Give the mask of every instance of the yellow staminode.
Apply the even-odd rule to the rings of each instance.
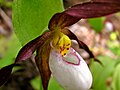
[[[71,41],[68,36],[67,36],[61,32],[57,32],[57,34],[55,34],[53,39],[53,43],[52,43],[54,47],[58,50],[60,51],[58,52],[60,52],[62,56],[66,55],[71,45]]]

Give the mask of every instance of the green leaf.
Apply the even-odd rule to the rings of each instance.
[[[49,85],[48,90],[64,90],[58,83],[54,78],[51,78],[49,82]],[[35,90],[43,90],[41,85],[43,84],[41,84],[42,82],[40,79],[40,77],[36,77],[35,79],[31,80],[31,84]]]
[[[104,27],[103,20],[104,22],[104,17],[100,18],[96,18],[88,19],[89,22],[92,27],[96,32],[100,32],[103,28]]]
[[[113,76],[113,78],[112,81],[113,79],[112,84],[112,89],[115,90],[120,90],[120,65],[119,63],[115,69]]]
[[[49,90],[64,90],[58,83],[54,78],[51,78],[49,84]]]
[[[114,70],[114,67],[117,61],[118,60],[113,60],[112,58],[105,56],[100,56],[98,59],[102,62],[103,66],[101,65],[97,62],[92,63],[91,67],[91,71],[93,75],[93,86],[92,86],[94,90],[107,90],[107,86],[106,82],[109,77],[110,77]],[[116,90],[118,90],[117,88]]]
[[[13,24],[15,32],[17,36],[22,44],[23,45],[27,43],[29,41],[40,35],[41,33],[47,29],[47,26],[49,21],[53,14],[55,14],[57,12],[63,11],[63,7],[62,0],[43,0],[45,1],[41,0],[14,0],[13,5]]]
[[[42,90],[42,86],[40,77],[35,77],[35,78],[30,81],[30,82],[32,86],[35,90]]]

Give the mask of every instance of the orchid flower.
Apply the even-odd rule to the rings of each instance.
[[[65,90],[88,90],[91,88],[92,82],[92,75],[86,63],[83,59],[74,49],[71,44],[71,40],[75,40],[78,42],[80,49],[84,49],[85,50],[90,54],[90,58],[95,58],[91,51],[89,49],[86,44],[85,44],[81,41],[70,31],[68,27],[79,21],[80,19],[85,18],[91,18],[103,16],[118,12],[120,11],[120,0],[93,0],[90,2],[75,5],[60,13],[56,13],[51,19],[48,26],[49,30],[44,33],[40,36],[26,44],[19,52],[16,58],[15,63],[8,66],[4,67],[0,70],[0,85],[4,84],[4,83],[9,77],[12,71],[12,68],[17,65],[18,62],[26,60],[31,57],[35,50],[36,52],[36,56],[35,58],[36,64],[39,70],[41,77],[44,90],[47,90],[49,81],[52,73],[53,76]]]

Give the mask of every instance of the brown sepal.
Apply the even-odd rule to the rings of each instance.
[[[69,26],[75,23],[81,19],[79,17],[75,17],[71,15],[69,15],[63,12],[64,13],[56,13],[51,19],[49,23],[48,27],[51,31],[57,29],[62,29],[67,26]]]
[[[51,72],[49,68],[49,56],[51,47],[50,47],[49,43],[50,43],[48,39],[42,46],[37,49],[36,62],[38,68],[41,76],[43,88],[45,90],[47,90],[50,77],[51,76]]]

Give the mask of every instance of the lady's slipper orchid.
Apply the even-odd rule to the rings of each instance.
[[[35,39],[31,41],[22,48],[18,54],[17,59],[16,57],[15,63],[5,67],[0,70],[0,85],[1,85],[7,80],[11,73],[12,69],[19,61],[26,60],[31,57],[31,56],[35,50],[37,51],[36,54],[36,58],[35,58],[37,66],[40,72],[41,77],[44,90],[47,90],[48,84],[51,74],[52,73],[53,75],[60,84],[67,90],[86,90],[90,89],[92,82],[92,76],[90,71],[87,65],[80,55],[73,49],[75,47],[71,47],[71,41],[72,39],[77,41],[79,45],[80,48],[85,50],[90,54],[90,58],[94,58],[94,56],[87,46],[82,41],[78,40],[76,36],[68,29],[68,25],[69,26],[75,23],[82,18],[91,18],[103,16],[114,13],[120,11],[120,0],[93,0],[90,2],[75,5],[70,8],[69,8],[63,12],[55,14],[51,19],[48,26],[49,30],[40,36]]]

